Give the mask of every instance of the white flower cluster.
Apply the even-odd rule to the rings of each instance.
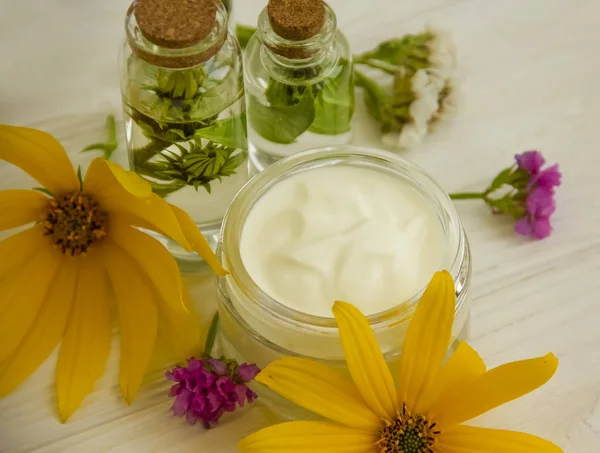
[[[427,44],[429,55],[428,59],[430,67],[417,70],[411,80],[411,90],[415,98],[410,105],[409,111],[412,121],[404,125],[401,131],[386,134],[381,138],[386,145],[403,149],[413,147],[420,143],[423,138],[428,132],[431,122],[439,118],[441,114],[447,112],[452,109],[453,101],[452,91],[448,92],[449,85],[454,71],[456,62],[454,46],[448,34],[439,30],[426,29],[434,37]]]

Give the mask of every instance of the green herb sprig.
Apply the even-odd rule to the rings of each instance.
[[[235,174],[235,169],[245,161],[246,155],[241,152],[235,153],[235,149],[210,141],[203,144],[194,140],[189,149],[176,143],[175,145],[179,151],[178,153],[168,150],[161,153],[161,162],[147,162],[137,168],[138,173],[158,181],[151,181],[154,192],[161,196],[165,196],[188,185],[192,185],[196,191],[201,186],[209,193],[211,193],[210,182],[216,179],[220,181],[225,177]]]
[[[238,82],[234,70],[229,70],[224,77],[212,77],[201,67],[177,71],[153,67],[141,62],[148,72],[146,79],[153,81],[142,88],[151,93],[156,101],[143,113],[129,104],[126,108],[127,113],[148,141],[146,145],[130,151],[130,161],[134,170],[148,179],[157,195],[165,196],[186,186],[190,186],[197,190],[201,187],[211,193],[211,182],[236,174],[236,169],[247,159],[247,138],[245,112],[226,118],[218,118],[224,106],[223,99],[230,99],[232,90],[241,98],[242,92],[236,89]]]
[[[105,160],[110,160],[114,152],[118,147],[118,143],[116,129],[116,121],[114,115],[108,115],[106,119],[106,123],[107,141],[105,142],[95,143],[87,146],[81,150],[81,152],[98,151],[102,151]]]
[[[417,71],[431,69],[429,44],[435,39],[435,35],[430,30],[422,33],[401,37],[382,42],[372,50],[354,56],[354,63],[381,71],[393,77],[391,92],[355,66],[356,85],[364,90],[367,108],[372,117],[380,123],[382,133],[395,132],[400,132],[404,126],[415,121],[411,114],[410,106],[420,95],[413,90],[412,80]],[[438,105],[443,105],[445,100],[449,95],[451,89],[449,79],[438,93]],[[433,115],[429,121],[435,120],[440,115]]]

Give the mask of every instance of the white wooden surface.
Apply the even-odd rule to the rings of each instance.
[[[491,216],[483,205],[464,203],[458,206],[471,241],[474,259],[472,343],[491,366],[552,351],[561,359],[557,374],[548,385],[477,420],[479,424],[526,431],[549,438],[570,453],[599,453],[600,449],[600,201],[598,129],[600,121],[600,3],[596,0],[331,0],[341,26],[356,51],[365,50],[385,38],[420,29],[427,21],[446,28],[453,34],[459,51],[461,97],[457,113],[419,148],[404,154],[429,170],[448,191],[481,189],[498,170],[511,162],[512,154],[537,147],[552,161],[560,162],[565,182],[558,192],[558,211],[554,219],[554,236],[539,243],[514,236],[511,223]],[[0,122],[38,127],[55,134],[71,153],[102,137],[104,115],[120,112],[117,61],[127,0],[80,1],[76,0],[0,0]],[[19,390],[0,401],[0,452],[126,452],[179,451],[234,453],[236,440],[269,422],[265,414],[256,408],[227,420],[217,429],[206,432],[170,415],[165,383],[158,370],[149,376],[149,384],[130,408],[118,396],[117,377],[118,350],[114,347],[107,373],[68,424],[62,426],[54,417],[53,356]],[[355,143],[377,145],[377,131],[359,102]],[[238,21],[251,24],[265,1],[236,0]],[[193,276],[196,301],[212,304],[212,278]],[[6,165],[0,164],[0,188],[26,186],[28,181]]]

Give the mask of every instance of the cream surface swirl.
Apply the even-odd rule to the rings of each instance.
[[[447,263],[447,255],[441,223],[434,210],[417,190],[399,177],[369,168],[346,165],[337,165],[311,169],[292,176],[272,186],[252,208],[243,226],[240,248],[242,260],[250,276],[263,291],[282,304],[304,313],[332,318],[331,308],[336,299],[352,303],[367,315],[384,311],[397,305],[419,292],[427,284],[433,273]]]

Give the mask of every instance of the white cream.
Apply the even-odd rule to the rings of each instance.
[[[447,253],[441,224],[434,210],[416,190],[402,179],[375,169],[345,165],[338,165],[310,169],[289,177],[270,188],[251,209],[242,230],[240,249],[242,260],[250,276],[263,291],[282,304],[301,312],[331,318],[331,308],[336,299],[351,302],[366,314],[374,314],[391,308],[419,292],[428,282],[434,272],[447,264]]]

